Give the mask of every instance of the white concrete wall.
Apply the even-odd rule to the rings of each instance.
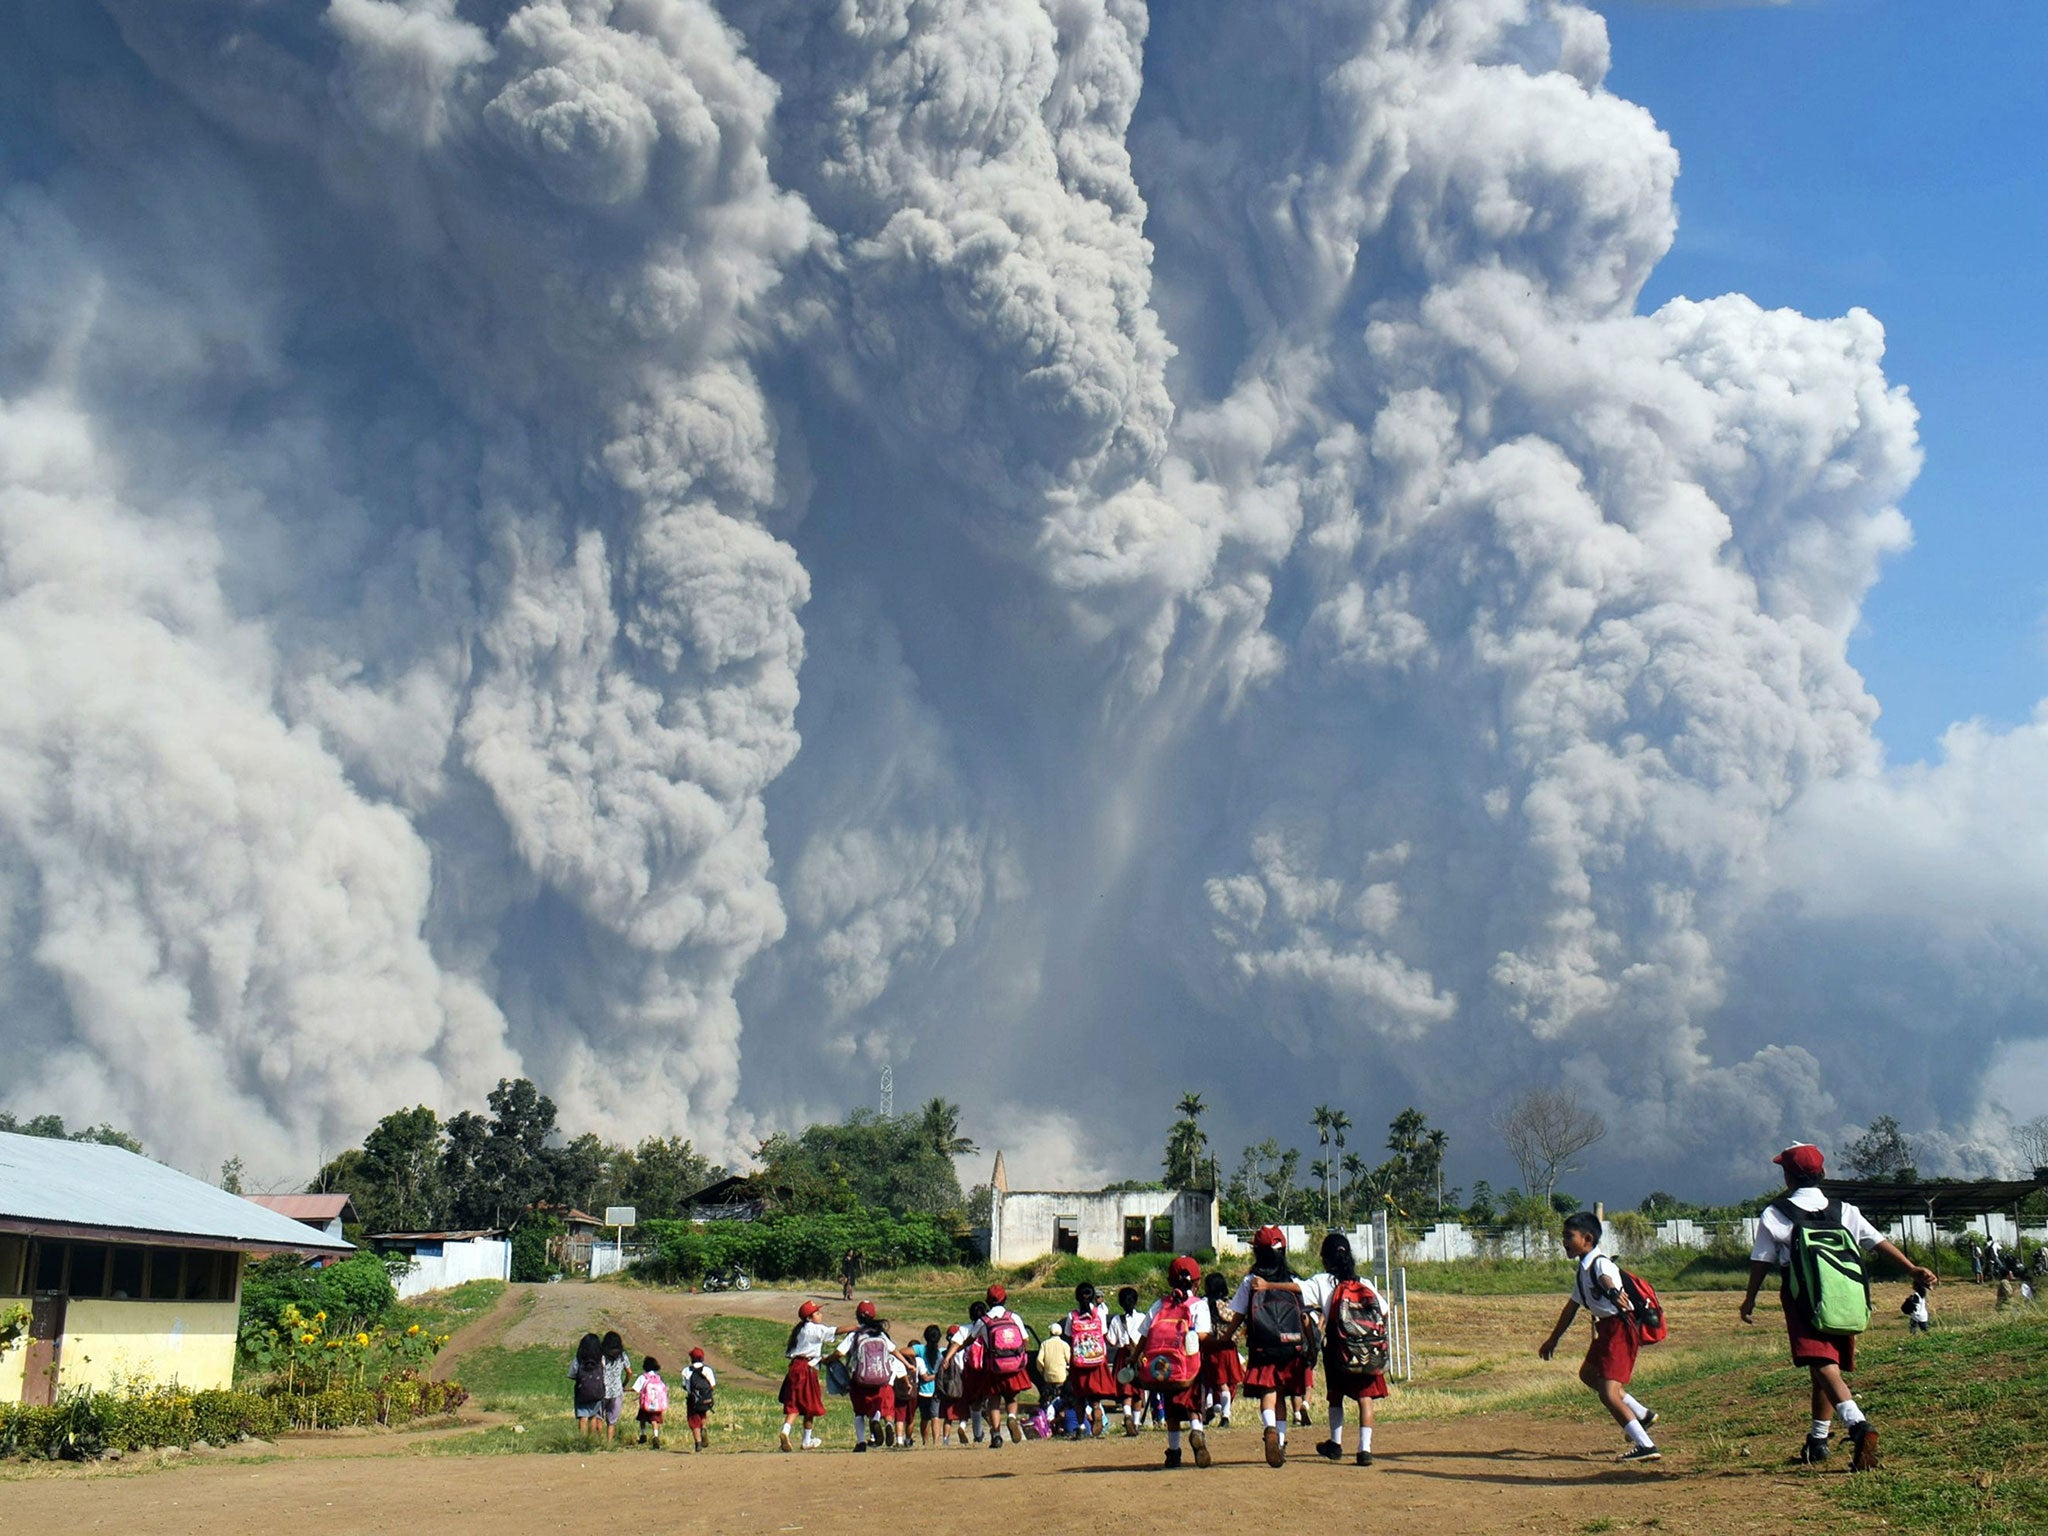
[[[475,1239],[445,1244],[439,1257],[422,1256],[414,1258],[413,1267],[397,1283],[397,1292],[401,1300],[479,1279],[510,1280],[511,1246],[509,1240]]]
[[[993,1204],[989,1242],[990,1262],[1003,1265],[1029,1262],[1053,1252],[1056,1224],[1060,1218],[1073,1218],[1077,1228],[1079,1256],[1109,1262],[1124,1256],[1124,1225],[1127,1218],[1145,1218],[1149,1237],[1151,1220],[1169,1216],[1173,1224],[1173,1251],[1182,1252],[1215,1247],[1215,1201],[1208,1193],[1193,1191],[1077,1192],[1052,1191],[1015,1191],[996,1197]]]
[[[1355,1262],[1362,1268],[1377,1262],[1377,1249],[1373,1230],[1369,1225],[1351,1229],[1345,1235],[1350,1239]],[[1227,1229],[1221,1229],[1214,1247],[1219,1256],[1248,1257],[1251,1250],[1247,1239]],[[1308,1228],[1298,1225],[1288,1225],[1281,1228],[1291,1252],[1309,1254],[1312,1258],[1318,1243],[1311,1243]]]

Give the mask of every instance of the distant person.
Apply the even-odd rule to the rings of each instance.
[[[916,1388],[918,1431],[922,1444],[930,1446],[943,1434],[944,1424],[940,1408],[938,1368],[943,1351],[944,1332],[937,1324],[926,1326],[921,1341],[913,1347],[917,1365],[917,1384]]]
[[[917,1411],[918,1381],[917,1340],[899,1349],[892,1361],[892,1387],[894,1411],[891,1444],[896,1448],[915,1448],[916,1440],[912,1427]]]
[[[1827,1295],[1794,1295],[1807,1284],[1793,1270],[1800,1253],[1826,1247],[1843,1260],[1876,1250],[1929,1288],[1938,1282],[1934,1273],[1915,1264],[1874,1227],[1854,1205],[1828,1198],[1821,1187],[1825,1162],[1819,1147],[1796,1142],[1772,1160],[1781,1167],[1788,1193],[1764,1208],[1752,1257],[1748,1287],[1739,1312],[1744,1324],[1753,1324],[1757,1297],[1765,1278],[1775,1270],[1780,1278],[1780,1295],[1793,1363],[1808,1367],[1811,1383],[1812,1424],[1796,1459],[1813,1465],[1827,1460],[1832,1422],[1839,1415],[1855,1448],[1851,1466],[1854,1471],[1872,1470],[1879,1465],[1877,1432],[1856,1403],[1843,1375],[1854,1370],[1855,1333],[1824,1328]],[[1848,1277],[1848,1269],[1837,1263],[1828,1272]]]
[[[616,1331],[608,1331],[603,1337],[601,1348],[604,1376],[604,1392],[603,1414],[605,1437],[608,1444],[613,1442],[622,1412],[630,1363],[622,1338]]]
[[[668,1389],[661,1375],[659,1363],[653,1356],[643,1357],[641,1373],[631,1388],[637,1402],[636,1420],[638,1429],[638,1443],[647,1444],[651,1428],[654,1451],[660,1451],[662,1430],[668,1403]]]
[[[1909,1334],[1925,1334],[1931,1332],[1931,1317],[1927,1289],[1916,1280],[1912,1289],[1901,1308],[1907,1320]]]
[[[1040,1383],[1040,1402],[1049,1419],[1057,1401],[1064,1422],[1051,1424],[1051,1430],[1058,1431],[1063,1427],[1069,1438],[1079,1439],[1075,1413],[1067,1389],[1072,1367],[1072,1351],[1064,1336],[1062,1321],[1054,1320],[1037,1352]]]
[[[779,1437],[779,1449],[787,1453],[795,1449],[791,1437],[799,1418],[803,1424],[802,1449],[815,1449],[821,1442],[814,1437],[813,1426],[827,1412],[818,1368],[825,1347],[832,1345],[844,1330],[818,1320],[819,1308],[815,1301],[805,1300],[798,1309],[798,1320],[786,1340],[785,1353],[788,1363],[778,1396],[786,1418]]]
[[[1662,1455],[1647,1432],[1659,1416],[1628,1393],[1640,1345],[1618,1266],[1598,1249],[1604,1226],[1593,1213],[1582,1211],[1567,1217],[1563,1224],[1563,1244],[1568,1255],[1576,1261],[1573,1289],[1550,1336],[1539,1349],[1540,1358],[1549,1360],[1581,1308],[1593,1317],[1593,1334],[1578,1376],[1621,1427],[1627,1443],[1619,1459],[1624,1462],[1655,1461]]]
[[[605,1376],[600,1336],[591,1331],[582,1337],[567,1371],[572,1388],[574,1412],[579,1432],[584,1438],[595,1438],[602,1428]]]
[[[690,1352],[690,1364],[684,1378],[686,1425],[691,1435],[693,1452],[703,1452],[708,1446],[707,1430],[708,1420],[715,1407],[716,1378],[713,1369],[706,1363],[705,1352],[701,1347],[693,1347]]]
[[[977,1343],[981,1345],[980,1392],[992,1421],[989,1436],[990,1448],[1002,1449],[1006,1432],[1011,1443],[1020,1443],[1023,1437],[1016,1406],[1019,1395],[1031,1389],[1029,1335],[1021,1319],[1007,1308],[1007,1289],[999,1283],[987,1287],[985,1313],[970,1327],[968,1344],[954,1347],[962,1350]],[[969,1390],[972,1396],[976,1384],[970,1379]]]
[[[1244,1377],[1243,1361],[1233,1338],[1226,1337],[1222,1325],[1229,1314],[1227,1304],[1232,1289],[1224,1275],[1213,1271],[1204,1278],[1205,1297],[1212,1319],[1211,1332],[1201,1340],[1202,1363],[1198,1389],[1204,1411],[1204,1423],[1219,1422],[1226,1428],[1230,1428],[1234,1396]]]
[[[1117,1293],[1118,1313],[1110,1319],[1110,1339],[1116,1376],[1119,1386],[1119,1399],[1126,1438],[1141,1434],[1142,1410],[1146,1391],[1138,1372],[1147,1314],[1139,1307],[1140,1295],[1134,1287],[1124,1286]]]
[[[1973,1241],[1969,1249],[1972,1268],[1973,1284],[1979,1284],[1983,1282],[1985,1273],[1984,1256],[1981,1247]]]
[[[842,1259],[842,1299],[850,1302],[853,1298],[858,1276],[858,1258],[855,1250],[850,1247],[845,1252]]]

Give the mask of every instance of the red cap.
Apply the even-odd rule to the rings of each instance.
[[[1254,1247],[1282,1250],[1286,1249],[1286,1236],[1277,1225],[1267,1225],[1259,1229],[1254,1236],[1253,1243]]]
[[[693,1361],[702,1361],[705,1357],[705,1352],[702,1347],[693,1347],[689,1353],[689,1358]]]
[[[1170,1265],[1168,1273],[1170,1283],[1182,1285],[1191,1290],[1200,1282],[1201,1274],[1199,1263],[1193,1257],[1184,1255],[1175,1258]]]
[[[864,1322],[873,1321],[877,1315],[876,1304],[870,1300],[864,1300],[857,1305],[855,1314],[857,1319]]]
[[[807,1300],[799,1306],[799,1317],[806,1320],[816,1316],[819,1310],[818,1303]]]
[[[1817,1180],[1822,1177],[1824,1170],[1824,1158],[1821,1149],[1814,1145],[1802,1143],[1794,1143],[1775,1157],[1773,1162],[1808,1180]]]
[[[1000,1305],[1006,1303],[1007,1297],[1006,1287],[998,1283],[989,1285],[986,1292],[986,1300],[991,1305]]]

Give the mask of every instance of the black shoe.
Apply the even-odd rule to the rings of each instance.
[[[1646,1446],[1639,1446],[1631,1444],[1618,1459],[1621,1463],[1626,1463],[1656,1461],[1661,1459],[1661,1453],[1654,1445]]]
[[[1182,1466],[1183,1454],[1179,1448],[1167,1449],[1165,1453],[1164,1466],[1168,1469],[1177,1469]]]
[[[1340,1461],[1343,1454],[1340,1442],[1332,1440],[1327,1440],[1317,1444],[1315,1448],[1317,1454],[1331,1461]]]
[[[1355,1460],[1357,1465],[1361,1467],[1370,1467],[1373,1463],[1373,1457],[1370,1451],[1361,1450],[1356,1455]]]
[[[1848,1433],[1855,1447],[1851,1465],[1852,1473],[1876,1470],[1880,1465],[1878,1450],[1878,1434],[1874,1426],[1866,1421],[1849,1429]]]
[[[1827,1437],[1809,1435],[1803,1442],[1794,1460],[1800,1464],[1815,1465],[1826,1462],[1829,1455],[1829,1441]]]
[[[1646,1432],[1657,1423],[1660,1417],[1659,1413],[1655,1409],[1646,1407],[1639,1416],[1637,1421]]]
[[[855,1453],[865,1453],[868,1449],[868,1442],[857,1442],[853,1448]]]
[[[1189,1430],[1188,1440],[1197,1467],[1205,1469],[1213,1465],[1213,1457],[1208,1448],[1205,1431],[1199,1428]]]

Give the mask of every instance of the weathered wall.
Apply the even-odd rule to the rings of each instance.
[[[196,1302],[192,1301],[72,1300],[67,1305],[58,1379],[60,1389],[111,1389],[125,1380],[162,1384],[174,1381],[191,1391],[229,1387],[232,1381],[239,1308],[237,1301]]]
[[[422,1256],[415,1259],[413,1267],[397,1284],[398,1296],[408,1299],[427,1292],[448,1288],[475,1279],[511,1279],[511,1246],[508,1240],[479,1239],[471,1241],[445,1244],[440,1256]]]
[[[1112,1192],[1016,1191],[997,1197],[992,1214],[989,1244],[991,1261],[998,1264],[1024,1263],[1053,1252],[1056,1223],[1063,1217],[1074,1218],[1078,1229],[1079,1257],[1109,1261],[1124,1256],[1124,1224],[1127,1218],[1143,1218],[1148,1223],[1161,1216],[1172,1218],[1174,1251],[1181,1252],[1214,1248],[1216,1232],[1214,1200],[1207,1192],[1187,1191]]]

